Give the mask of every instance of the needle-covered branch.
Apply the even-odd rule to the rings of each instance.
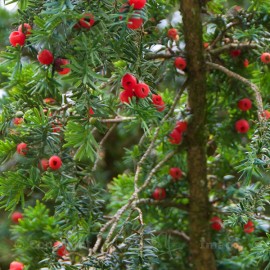
[[[103,238],[103,234],[107,229],[110,225],[112,227],[111,228],[106,238],[105,242],[109,242],[115,230],[118,223],[118,222],[122,216],[131,206],[134,201],[138,198],[138,194],[148,186],[153,176],[168,160],[174,156],[175,152],[174,150],[173,152],[171,152],[154,167],[148,175],[143,185],[135,191],[134,192],[127,203],[118,210],[111,220],[106,223],[102,226],[98,235],[97,238],[96,242],[93,248],[88,252],[91,254],[96,253],[100,247]]]

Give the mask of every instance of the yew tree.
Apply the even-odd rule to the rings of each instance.
[[[270,127],[269,123],[270,53],[270,2],[266,0],[241,1],[242,7],[225,0],[104,0],[83,1],[79,0],[6,0],[5,4],[17,3],[18,9],[14,22],[8,21],[8,29],[4,27],[1,42],[0,69],[1,87],[6,94],[1,101],[0,130],[0,203],[2,219],[0,229],[0,261],[5,269],[15,270],[58,269],[111,269],[148,270],[191,269],[198,270],[233,269],[238,270],[270,269],[269,210]]]

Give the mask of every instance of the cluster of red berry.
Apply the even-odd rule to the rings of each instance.
[[[54,60],[54,57],[51,51],[45,49],[41,51],[40,51],[37,56],[38,61],[43,65],[49,65],[54,64],[54,69],[59,73],[57,74],[63,75],[67,74],[70,72],[70,68],[64,66],[68,64],[69,64],[69,60],[61,58],[58,58]]]
[[[213,216],[215,217],[212,217],[210,221],[212,229],[216,231],[221,231],[223,227],[223,221],[217,216]],[[253,222],[249,220],[244,226],[244,232],[248,234],[252,233],[255,229],[255,226]]]
[[[70,72],[70,68],[64,67],[66,65],[70,62],[66,59],[60,58],[56,58],[54,61],[54,57],[53,55],[49,50],[45,49],[38,53],[37,60],[43,65],[51,65],[53,62],[55,70],[61,75],[64,75],[69,73]],[[23,23],[25,24],[20,25],[18,29],[18,31],[14,31],[10,34],[9,39],[12,46],[24,46],[25,44],[26,38],[31,34],[32,28],[28,23]]]
[[[61,168],[62,164],[62,161],[60,157],[55,155],[49,158],[49,160],[45,159],[42,159],[40,162],[40,168],[44,171],[45,171],[49,168],[53,170],[57,170]],[[19,155],[24,156],[26,155],[29,149],[26,143],[22,142],[17,145],[17,150],[16,150]]]
[[[122,6],[119,11],[122,14],[127,14],[130,12],[130,8],[132,7],[134,11],[130,18],[128,19],[127,23],[127,27],[130,29],[135,30],[141,27],[142,26],[144,21],[142,17],[141,19],[141,12],[140,12],[145,6],[147,1],[145,0],[128,0],[128,2],[122,5]],[[122,20],[124,16],[120,16],[119,19]]]
[[[269,64],[270,62],[270,53],[264,52],[266,53],[262,53],[260,58],[262,63],[267,64]],[[230,54],[232,58],[236,58],[240,56],[242,52],[240,49],[234,49],[236,50],[232,50],[231,49]],[[244,59],[243,63],[244,67],[248,67],[249,65],[249,61],[248,59]]]
[[[55,59],[53,54],[50,50],[44,49],[38,53],[37,58],[41,65],[49,65],[53,64],[54,65],[54,69],[59,73],[57,74],[63,75],[67,74],[70,72],[70,68],[66,67],[65,66],[69,64],[69,60],[64,58],[57,58]],[[20,25],[18,29],[18,31],[14,31],[10,34],[9,38],[11,45],[15,47],[18,46],[24,46],[25,44],[26,38],[30,35],[32,31],[32,27],[27,23],[23,23],[25,24]],[[93,26],[95,22],[94,17],[93,15],[89,13],[85,13],[79,21],[79,22],[75,24],[74,28],[76,29],[81,28],[89,29]]]
[[[149,93],[150,93],[150,89],[148,85],[142,82],[138,82],[135,76],[132,75],[128,73],[122,77],[121,84],[124,89],[125,90],[120,93],[120,99],[122,103],[130,103],[130,101],[132,97],[136,97],[140,99],[148,97]],[[160,95],[152,94],[152,102],[158,111],[163,111],[165,108],[165,104]]]
[[[9,38],[9,42],[10,40],[11,45],[15,47],[19,45],[20,46],[24,46],[25,44],[26,38],[31,34],[32,28],[29,24],[25,23],[19,26],[17,31],[13,31],[10,35]]]

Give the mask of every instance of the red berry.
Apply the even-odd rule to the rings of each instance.
[[[155,189],[152,194],[153,199],[156,200],[162,200],[166,198],[166,190],[164,188],[158,187],[156,188]]]
[[[94,112],[92,108],[89,108],[89,112],[88,110],[90,116],[94,114]]]
[[[24,264],[20,262],[14,261],[12,262],[11,262],[9,270],[23,270],[24,268]]]
[[[178,121],[176,124],[175,129],[179,132],[181,133],[186,131],[187,129],[187,125],[188,125],[186,121]]]
[[[131,7],[133,4],[133,8],[136,9],[140,9],[144,8],[144,7],[146,4],[146,0],[129,0],[128,2]]]
[[[26,37],[22,32],[18,31],[14,31],[13,33],[12,31],[9,37],[9,40],[12,46],[18,46],[16,45],[23,46],[25,43]]]
[[[79,25],[83,28],[89,29],[93,26],[95,22],[93,14],[89,13],[85,13],[84,15],[83,13],[83,19],[82,17],[79,21]]]
[[[177,69],[184,70],[186,67],[186,61],[185,59],[181,57],[177,57],[174,62],[174,64]]]
[[[18,31],[21,32],[27,36],[31,34],[32,27],[27,23],[25,23],[21,24],[18,28]]]
[[[266,118],[267,121],[270,117],[270,112],[268,110],[264,110],[263,114],[261,115]]]
[[[132,17],[133,18],[129,18],[128,21],[127,27],[130,29],[135,30],[141,27],[143,23],[143,19],[142,18],[138,18]]]
[[[223,225],[222,221],[219,217],[215,216],[211,218],[211,221],[210,219],[212,229],[216,231],[220,231],[222,229]]]
[[[49,163],[49,167],[53,170],[58,170],[62,165],[62,161],[60,157],[56,156],[52,156],[51,158],[50,156]]]
[[[125,90],[121,92],[119,96],[120,97],[120,101],[123,103],[128,103],[128,104],[130,103],[130,99],[134,96],[133,93],[127,90]]]
[[[165,103],[162,101],[163,102],[159,105],[155,105],[156,109],[161,112],[164,111],[165,107]]]
[[[240,110],[245,111],[250,110],[252,106],[252,103],[250,99],[246,98],[239,100],[237,105]]]
[[[42,64],[45,65],[49,65],[53,63],[54,57],[53,55],[49,50],[45,49],[43,51],[39,52],[38,56],[37,57],[38,61]]]
[[[128,73],[126,74],[122,77],[121,83],[122,87],[126,90],[133,91],[133,90],[137,83],[137,79],[132,75]]]
[[[143,83],[139,83],[135,85],[134,89],[135,95],[139,98],[146,98],[148,95],[150,91],[149,86],[147,84]]]
[[[14,118],[13,121],[14,125],[19,125],[23,122],[23,118]]]
[[[260,61],[266,64],[269,64],[270,62],[270,53],[266,53],[266,52],[262,54],[260,58],[262,60]]]
[[[244,67],[247,68],[249,65],[249,60],[247,59],[246,58],[243,62]]]
[[[43,171],[47,171],[47,170],[49,167],[49,163],[48,159],[41,159],[40,164],[40,166]]]
[[[80,29],[81,29],[81,25],[78,23],[77,23],[72,27],[77,30]]]
[[[52,130],[54,133],[58,133],[61,132],[61,129],[63,125],[61,123],[57,118],[53,124],[52,122]]]
[[[69,60],[60,58],[57,58],[54,62],[55,70],[59,73],[57,74],[63,75],[68,74],[70,72],[70,68],[66,67],[63,67],[68,64],[69,64]]]
[[[158,111],[163,111],[165,108],[165,104],[160,95],[157,95],[153,94],[152,97],[152,101],[154,105]]]
[[[52,104],[56,103],[56,100],[52,98],[47,98],[43,99],[43,102],[47,104]]]
[[[238,50],[234,50],[230,51],[231,58],[232,57],[234,58],[237,57],[241,54],[241,50],[237,49]]]
[[[204,42],[203,45],[203,46],[205,49],[209,47],[209,43],[208,42]]]
[[[255,230],[255,226],[253,222],[249,220],[244,226],[244,232],[249,234],[253,232]]]
[[[182,172],[180,168],[176,167],[172,168],[170,168],[169,173],[172,178],[176,180],[179,180],[182,176]]]
[[[20,212],[15,212],[11,215],[11,219],[14,223],[18,223],[20,219],[24,218],[23,217],[23,214]]]
[[[235,123],[235,128],[237,132],[242,133],[247,133],[249,129],[249,125],[248,121],[247,121],[243,119],[239,120]]]
[[[178,37],[178,33],[177,29],[173,28],[172,28],[168,30],[167,35],[170,39],[175,40],[177,40],[179,36]]]
[[[26,143],[21,143],[17,145],[17,153],[21,155],[25,156],[28,150],[27,145]]]
[[[159,95],[157,95],[153,94],[152,96],[152,100],[153,104],[157,105],[161,105],[163,102],[162,97]]]
[[[56,241],[53,245],[53,246],[56,250],[58,256],[62,257],[68,254],[68,251],[66,250],[66,246],[62,243],[60,241]]]
[[[182,133],[181,133],[176,129],[175,129],[170,133],[169,138],[169,142],[172,144],[180,144],[182,140]]]

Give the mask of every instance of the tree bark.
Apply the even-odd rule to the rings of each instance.
[[[187,70],[188,76],[188,101],[192,116],[188,128],[187,136],[188,152],[187,158],[188,166],[188,176],[190,195],[189,227],[190,243],[189,247],[192,265],[194,270],[215,270],[216,266],[213,251],[211,248],[211,239],[209,222],[210,218],[210,205],[208,197],[207,178],[207,165],[206,148],[207,142],[206,119],[206,111],[207,107],[206,96],[206,66],[204,57],[202,31],[201,11],[200,0],[180,0],[181,11],[183,18],[185,43],[186,43]]]

